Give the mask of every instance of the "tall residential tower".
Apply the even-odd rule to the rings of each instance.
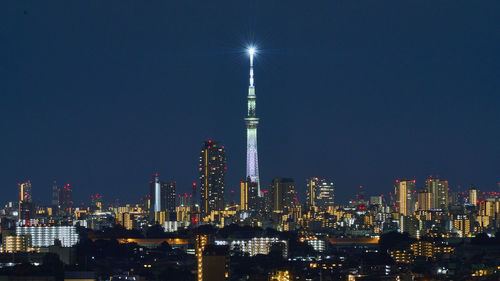
[[[255,52],[256,51],[254,47],[250,47],[248,51],[250,58],[250,80],[248,94],[247,98],[248,104],[248,109],[247,118],[245,118],[246,125],[247,131],[247,164],[246,175],[252,182],[256,183],[258,195],[260,196],[260,187],[259,172],[258,163],[257,140],[257,129],[259,121],[259,118],[256,117],[256,99],[254,81],[253,60]]]
[[[209,215],[213,211],[220,211],[224,210],[224,200],[225,178],[227,168],[226,163],[226,158],[224,146],[218,144],[220,143],[209,140],[204,142],[200,155],[200,164],[199,168],[200,176],[200,182],[201,212],[204,215]]]
[[[396,180],[395,188],[396,200],[396,207],[398,212],[403,215],[406,216],[412,215],[415,210],[416,196],[416,180]]]

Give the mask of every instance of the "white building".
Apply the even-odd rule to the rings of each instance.
[[[314,250],[321,253],[325,252],[326,248],[326,241],[319,239],[310,239],[312,240],[307,240],[307,243],[312,246]]]
[[[165,232],[174,232],[180,229],[186,228],[191,223],[184,221],[165,221],[163,225],[163,228]]]
[[[254,256],[258,254],[262,254],[266,255],[269,254],[272,244],[281,244],[282,248],[283,256],[287,258],[288,252],[288,242],[285,240],[279,240],[279,238],[273,237],[275,238],[267,237],[255,237],[251,239],[241,240],[235,240],[230,242],[222,240],[215,241],[216,244],[221,245],[230,245],[230,250],[240,249],[243,253],[247,253],[251,256]]]
[[[72,226],[16,226],[16,235],[31,235],[32,247],[36,248],[41,247],[46,247],[54,245],[55,238],[62,242],[61,243],[63,247],[70,247],[75,245],[80,240],[76,231],[76,227]]]

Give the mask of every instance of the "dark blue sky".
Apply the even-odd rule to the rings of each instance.
[[[176,179],[180,190],[188,192],[190,183],[197,180],[199,150],[204,139],[220,140],[227,148],[228,164],[227,189],[236,189],[245,172],[245,116],[248,78],[248,59],[242,51],[246,43],[256,41],[261,50],[256,62],[257,111],[261,121],[259,129],[259,151],[262,183],[267,185],[274,176],[294,177],[302,194],[306,177],[314,176],[330,178],[335,182],[339,201],[347,200],[359,185],[365,185],[368,194],[388,193],[397,177],[416,177],[419,187],[429,174],[438,174],[449,180],[451,186],[475,184],[481,189],[492,190],[500,180],[500,116],[500,2],[496,1],[235,1],[214,2],[210,1],[58,1],[3,1],[0,5],[0,145],[0,197],[3,201],[16,199],[16,182],[32,179],[35,198],[49,202],[51,180],[72,183],[77,202],[88,199],[91,193],[101,192],[108,201],[118,198],[131,203],[148,192],[148,182],[153,171],[158,171],[163,180]]]

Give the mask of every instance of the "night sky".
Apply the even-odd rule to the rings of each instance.
[[[0,204],[17,198],[17,182],[31,179],[36,202],[49,203],[51,181],[73,184],[75,202],[88,201],[91,193],[102,193],[106,201],[135,202],[149,191],[148,181],[156,170],[163,180],[176,180],[180,192],[187,192],[198,176],[198,160],[202,142],[208,138],[225,144],[228,160],[227,189],[239,190],[239,182],[245,175],[245,117],[248,80],[248,58],[244,51],[246,45],[253,42],[260,48],[256,62],[257,115],[261,118],[258,134],[261,181],[264,187],[276,176],[296,178],[298,193],[304,194],[306,177],[317,176],[335,181],[338,202],[347,201],[361,184],[369,195],[391,192],[395,178],[415,178],[419,188],[431,173],[447,179],[452,189],[473,184],[483,190],[496,190],[500,177],[500,28],[500,1],[399,1],[49,1],[1,1],[0,6]]]

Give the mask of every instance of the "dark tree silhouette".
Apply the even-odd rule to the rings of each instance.
[[[395,231],[392,232],[389,232],[381,235],[379,242],[379,247],[383,250],[385,251],[390,250],[401,249],[405,249],[409,248],[410,244],[417,240],[411,237],[410,236],[407,232],[401,234]]]

